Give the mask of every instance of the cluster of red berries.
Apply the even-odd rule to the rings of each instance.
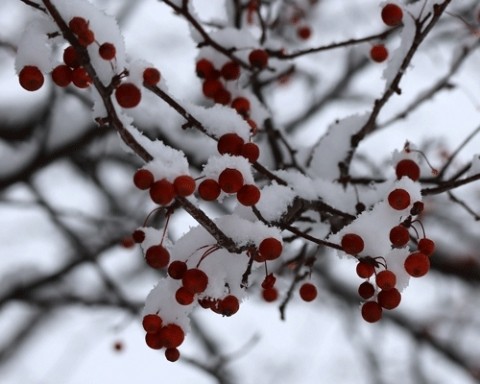
[[[181,175],[175,178],[173,182],[171,182],[164,178],[155,181],[154,175],[148,170],[143,168],[136,171],[133,178],[134,185],[139,189],[144,190],[149,190],[150,196],[153,202],[163,206],[168,205],[173,201],[176,196],[186,197],[194,193],[196,186],[195,179],[188,175]]]
[[[143,319],[142,323],[143,327],[146,332],[146,338],[145,336],[146,343],[151,349],[159,350],[165,347],[165,355],[167,359],[172,362],[179,360],[180,354],[178,347],[183,343],[185,336],[185,332],[180,326],[174,323],[164,324],[162,318],[157,314],[147,314]]]
[[[278,291],[275,286],[276,278],[272,273],[266,275],[261,285],[262,289],[262,295],[263,299],[267,302],[273,302],[277,300],[278,296]],[[317,289],[315,285],[309,282],[305,282],[300,286],[299,290],[299,294],[301,299],[306,302],[311,302],[316,299],[318,293]]]

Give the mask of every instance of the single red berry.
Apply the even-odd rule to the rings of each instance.
[[[208,282],[208,277],[205,272],[197,268],[187,269],[182,279],[182,283],[185,288],[194,294],[203,292],[207,288]]]
[[[137,229],[132,233],[132,237],[135,243],[142,243],[145,239],[145,234],[143,230],[139,230]]]
[[[178,280],[182,279],[185,274],[185,273],[188,269],[186,264],[184,261],[176,260],[175,259],[168,267],[168,275],[174,279]]]
[[[230,62],[225,63],[220,70],[220,73],[223,78],[228,81],[229,80],[235,80],[239,78],[240,76],[240,65],[236,62],[232,61],[228,61]]]
[[[228,154],[237,156],[241,154],[244,143],[243,139],[235,133],[228,133],[221,136],[218,141],[217,145],[217,149],[220,154]]]
[[[124,108],[131,108],[136,107],[140,103],[141,97],[141,92],[139,88],[135,84],[131,83],[122,83],[116,88],[115,93],[115,97],[119,105]]]
[[[278,292],[276,288],[267,288],[262,291],[262,295],[263,299],[267,302],[272,302],[278,299]]]
[[[418,215],[423,212],[424,208],[424,203],[420,201],[415,201],[410,211],[410,214],[413,215]]]
[[[182,328],[178,324],[171,323],[161,328],[159,332],[159,336],[165,348],[176,348],[182,344],[184,340],[185,334]]]
[[[297,35],[300,39],[304,40],[308,40],[311,36],[312,32],[311,28],[308,26],[301,26],[297,28]]]
[[[364,243],[363,239],[359,235],[352,233],[347,233],[342,237],[341,244],[342,248],[347,254],[356,255],[364,250]]]
[[[422,253],[428,256],[432,255],[435,249],[435,242],[432,240],[427,238],[423,238],[419,240],[418,245],[418,250]]]
[[[265,50],[261,49],[255,49],[250,52],[250,53],[248,57],[250,64],[254,67],[261,69],[267,67],[269,58],[268,54]]]
[[[430,266],[430,261],[428,256],[420,252],[416,252],[411,254],[406,258],[404,263],[404,267],[408,274],[413,277],[421,277],[427,274],[429,270]]]
[[[237,193],[241,188],[244,184],[244,179],[242,173],[236,169],[232,168],[226,168],[221,172],[219,176],[218,183],[220,187],[224,192],[229,193]]]
[[[159,333],[147,333],[145,337],[146,342],[147,346],[153,349],[157,350],[162,349],[164,345]]]
[[[357,275],[361,278],[368,278],[374,274],[375,270],[374,266],[370,263],[363,261],[359,261],[359,262],[356,267],[356,271]]]
[[[71,83],[72,79],[72,71],[70,67],[66,65],[58,65],[58,66],[54,68],[51,74],[53,82],[58,86],[61,87],[65,87],[69,85]]]
[[[41,88],[44,82],[44,76],[37,66],[25,66],[19,73],[19,83],[25,90],[30,91],[35,91]]]
[[[420,177],[420,169],[416,162],[410,159],[403,159],[398,162],[395,169],[396,173],[397,179],[401,179],[404,175],[408,177],[414,181],[417,181]]]
[[[119,352],[123,351],[125,346],[124,345],[122,341],[118,340],[116,341],[115,341],[113,345],[113,349],[117,352]]]
[[[154,203],[161,205],[167,205],[172,202],[175,196],[175,191],[174,187],[172,183],[165,179],[160,180],[155,182],[151,185],[149,193],[151,198]]]
[[[217,181],[212,179],[208,179],[204,180],[199,184],[198,189],[199,196],[203,199],[207,201],[212,201],[217,199],[221,192],[220,186],[219,185]]]
[[[82,17],[76,16],[71,19],[68,24],[69,27],[72,32],[77,35],[89,29],[89,25],[87,20]]]
[[[158,333],[161,328],[163,324],[163,321],[161,317],[155,314],[147,314],[149,315],[145,315],[142,321],[142,325],[144,329],[147,333]]]
[[[396,284],[396,274],[389,270],[383,270],[376,274],[376,283],[378,287],[384,290],[388,290],[394,288]]]
[[[129,236],[124,236],[121,241],[121,243],[122,247],[127,249],[132,248],[135,244],[135,242],[131,235],[127,235]]]
[[[272,274],[274,273],[267,274],[261,285],[262,288],[265,289],[273,288],[276,281],[276,277]]]
[[[231,101],[231,93],[227,90],[224,87],[216,92],[213,98],[214,102],[218,104],[225,105],[229,105]]]
[[[134,184],[137,188],[142,190],[146,190],[150,188],[154,182],[154,177],[152,173],[148,170],[146,169],[140,169],[135,172],[133,179]]]
[[[114,59],[116,55],[116,49],[114,44],[107,42],[106,42],[99,46],[99,54],[102,59],[109,61]]]
[[[178,349],[176,348],[167,348],[165,351],[165,356],[168,361],[173,362],[177,361],[180,357],[180,353]]]
[[[202,87],[202,91],[205,96],[209,98],[214,98],[216,94],[220,91],[224,89],[223,84],[217,79],[206,79],[203,84]]]
[[[394,247],[403,247],[409,243],[410,237],[408,229],[403,225],[397,225],[390,230],[389,237],[391,242]]]
[[[81,63],[81,61],[74,47],[73,46],[70,46],[66,47],[63,53],[63,62],[71,68],[75,68],[80,67]]]
[[[95,40],[95,36],[93,31],[89,29],[78,34],[78,42],[84,47],[86,47],[93,43]]]
[[[143,83],[149,86],[155,86],[160,82],[161,76],[160,71],[157,69],[153,67],[148,67],[144,69],[143,74]]]
[[[380,291],[377,297],[378,303],[384,308],[390,310],[396,308],[400,303],[401,299],[401,295],[399,291],[395,288],[391,288],[393,289],[384,290]]]
[[[170,259],[170,255],[167,249],[161,245],[156,245],[148,248],[145,254],[145,258],[148,265],[152,268],[157,269],[161,269],[165,267],[169,264]]]
[[[242,205],[247,206],[252,206],[256,204],[260,199],[261,194],[260,191],[256,185],[251,184],[247,184],[247,185],[242,186],[238,192],[237,193],[237,199]]]
[[[210,61],[206,59],[200,59],[196,64],[196,72],[198,77],[204,79],[210,79],[215,77],[215,70],[214,66],[211,61]]]
[[[248,142],[243,145],[241,151],[241,155],[249,160],[250,163],[254,163],[258,160],[260,153],[259,147],[254,143],[252,142]]]
[[[227,295],[227,296],[220,300],[218,304],[218,311],[224,316],[225,316],[229,317],[238,312],[240,306],[239,301],[237,297],[233,295]]]
[[[397,5],[396,4],[388,3],[383,8],[381,12],[381,17],[384,23],[388,26],[394,27],[402,23],[403,16],[403,12],[401,8]]]
[[[371,47],[370,52],[370,56],[372,60],[378,63],[384,62],[388,57],[388,51],[384,44],[376,44]]]
[[[241,115],[245,117],[246,116],[247,116],[250,110],[250,103],[248,99],[244,97],[237,97],[232,101],[231,106],[233,108]]]
[[[382,316],[382,308],[377,302],[373,301],[368,301],[362,305],[361,312],[361,314],[364,320],[368,322],[372,323],[376,322],[380,320]]]
[[[173,183],[174,189],[176,194],[179,196],[185,197],[190,195],[194,193],[196,187],[196,183],[194,179],[190,176],[188,175],[181,175],[177,177],[176,177]]]
[[[388,196],[388,200],[389,204],[393,209],[398,210],[403,210],[407,208],[410,204],[410,196],[408,192],[406,190],[402,189],[394,189]]]
[[[178,303],[182,305],[190,305],[194,300],[194,293],[193,293],[184,287],[183,286],[178,288],[175,294],[175,298]]]
[[[317,296],[317,290],[316,286],[311,283],[304,283],[300,288],[299,292],[300,296],[304,301],[309,302],[313,301]]]
[[[366,300],[370,298],[375,294],[375,290],[374,286],[370,283],[366,281],[359,285],[358,292],[360,296],[361,297]]]
[[[250,131],[251,135],[255,135],[257,133],[258,127],[256,123],[256,122],[249,118],[245,121],[249,124],[250,128]]]
[[[78,67],[73,69],[72,74],[72,81],[75,86],[82,89],[88,87],[92,82],[91,78],[84,67]]]
[[[271,237],[270,237],[263,240],[262,241],[259,246],[258,249],[261,255],[267,260],[274,260],[278,258],[281,254],[283,250],[283,247],[281,242],[275,238]]]

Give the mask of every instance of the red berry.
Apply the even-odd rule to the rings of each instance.
[[[395,288],[391,288],[393,289],[384,290],[380,291],[377,297],[378,302],[383,308],[391,310],[392,309],[396,308],[400,303],[401,299],[401,295],[399,291]]]
[[[374,274],[375,270],[374,266],[370,263],[364,261],[360,261],[357,265],[356,268],[356,272],[359,277],[364,278],[368,278]]]
[[[373,301],[368,301],[362,305],[361,312],[361,314],[364,320],[368,322],[372,323],[376,322],[380,320],[382,316],[382,308],[377,302]]]
[[[418,245],[418,250],[422,253],[428,256],[432,255],[435,249],[435,244],[433,240],[427,238],[423,238],[419,240]]]
[[[180,353],[178,349],[176,348],[167,348],[165,351],[165,356],[168,361],[173,362],[177,361],[180,357]]]
[[[267,66],[269,57],[268,54],[265,50],[261,49],[255,49],[250,52],[248,59],[250,63],[253,67],[256,67],[262,69],[266,67]]]
[[[418,215],[423,212],[424,208],[424,203],[420,201],[415,201],[410,211],[410,214],[413,215]]]
[[[135,172],[133,179],[134,184],[138,189],[145,190],[149,189],[152,185],[154,181],[154,177],[153,175],[149,170],[145,169],[140,169]]]
[[[267,302],[271,302],[275,301],[278,297],[278,292],[276,288],[267,288],[262,291],[262,295],[263,299]]]
[[[250,163],[254,163],[258,160],[260,153],[259,147],[254,143],[252,142],[248,142],[243,145],[241,151],[241,155],[249,160]]]
[[[212,201],[217,199],[221,192],[220,186],[219,186],[218,182],[212,179],[207,179],[202,181],[198,187],[198,192],[201,198],[207,201]]]
[[[366,281],[359,285],[358,291],[359,295],[365,300],[370,298],[375,294],[375,290],[374,286],[370,283]]]
[[[194,193],[196,186],[195,180],[190,176],[188,175],[182,175],[177,177],[176,177],[173,183],[174,189],[176,194],[179,196],[185,197],[190,195]]]
[[[384,290],[388,290],[394,288],[396,284],[396,276],[392,271],[388,270],[381,270],[376,276],[376,283],[378,287]]]
[[[244,97],[237,97],[232,101],[231,106],[233,108],[241,115],[245,117],[246,116],[248,115],[250,108],[250,103],[248,99]]]
[[[135,244],[135,242],[131,235],[127,236],[124,236],[121,241],[121,243],[122,247],[127,248],[125,249],[132,248]]]
[[[201,270],[197,268],[193,268],[186,271],[182,279],[183,286],[188,290],[193,293],[199,293],[204,292],[208,284],[208,276]]]
[[[220,91],[224,89],[223,85],[219,80],[215,79],[206,79],[203,84],[202,89],[203,94],[207,97],[210,98],[214,98],[216,94]]]
[[[388,51],[384,44],[376,44],[371,47],[370,52],[370,56],[373,61],[380,63],[385,61],[388,57]]]
[[[19,82],[21,86],[25,89],[29,91],[35,91],[41,88],[44,82],[44,76],[42,72],[35,66],[25,66],[19,73]]]
[[[69,21],[68,25],[70,29],[73,33],[78,35],[79,34],[89,29],[88,21],[82,17],[74,17]]]
[[[213,65],[209,60],[205,59],[200,59],[196,64],[196,70],[197,76],[203,79],[209,79],[215,77],[215,69]]]
[[[185,274],[186,270],[188,269],[186,263],[183,261],[177,260],[172,262],[169,266],[167,271],[169,276],[173,278],[174,279],[178,280],[182,279]]]
[[[413,181],[417,181],[420,177],[420,169],[416,162],[410,159],[404,159],[400,161],[397,164],[395,169],[397,178],[400,179],[404,176],[406,176],[413,180]]]
[[[390,3],[384,6],[381,12],[381,17],[383,21],[387,26],[392,26],[390,27],[396,26],[402,23],[403,15],[403,11],[398,5]]]
[[[70,67],[66,65],[58,65],[58,66],[54,68],[51,74],[53,82],[58,86],[61,87],[65,87],[69,85],[71,83],[72,79],[72,71]]]
[[[312,32],[310,27],[308,26],[302,26],[298,28],[297,29],[297,35],[300,39],[305,40],[309,39],[311,36]]]
[[[145,337],[146,343],[150,348],[157,350],[158,350],[164,347],[163,341],[160,336],[159,333],[147,333]]]
[[[176,324],[168,324],[162,328],[159,332],[159,336],[165,348],[169,349],[170,348],[175,348],[181,345],[184,340],[185,334],[182,328]]]
[[[113,43],[106,42],[99,46],[99,54],[102,59],[109,61],[114,59],[116,55],[116,49]]]
[[[119,85],[115,91],[115,97],[119,105],[124,108],[131,108],[136,107],[140,103],[141,97],[141,92],[139,88],[135,84],[129,83],[124,83]]]
[[[218,309],[219,313],[223,315],[228,317],[231,316],[237,312],[238,312],[240,306],[239,301],[237,297],[233,295],[227,295],[227,296],[220,300],[218,304]]]
[[[420,252],[416,252],[409,255],[405,260],[404,265],[405,269],[410,276],[415,277],[421,277],[425,275],[429,270],[430,266],[430,262],[428,256]]]
[[[160,71],[157,69],[153,67],[148,67],[144,69],[143,74],[143,81],[146,85],[150,86],[154,86],[156,85],[160,82],[161,76]]]
[[[228,133],[221,136],[218,141],[217,145],[217,149],[220,154],[228,154],[237,156],[241,154],[244,144],[244,140],[239,136],[235,133]]]
[[[317,296],[317,290],[316,286],[310,283],[304,283],[300,288],[299,292],[301,297],[304,301],[309,302],[313,301]]]
[[[88,87],[92,82],[91,78],[84,67],[78,67],[73,69],[72,74],[72,81],[75,86],[82,89]]]
[[[224,192],[229,193],[237,193],[241,188],[244,185],[244,181],[242,173],[236,169],[231,168],[227,168],[221,172],[219,176],[218,183],[220,187]]]
[[[226,80],[235,80],[239,78],[240,76],[240,65],[237,63],[233,61],[229,61],[223,65],[220,71],[221,76]]]
[[[263,258],[267,260],[274,260],[278,258],[281,254],[283,249],[282,243],[278,240],[272,237],[270,237],[263,240],[262,241],[259,246],[258,249]]]
[[[216,92],[213,98],[214,102],[218,104],[225,105],[229,105],[231,101],[231,93],[227,90],[224,87]]]
[[[145,235],[144,231],[140,230],[136,230],[132,233],[132,237],[135,243],[142,243],[145,239]]]
[[[261,195],[260,191],[256,185],[247,184],[242,187],[237,193],[237,199],[242,205],[247,206],[252,206],[256,204],[259,200]]]
[[[165,267],[169,264],[170,259],[170,255],[167,249],[161,245],[156,245],[148,248],[145,254],[145,258],[148,265],[152,268],[157,269],[161,269]]]
[[[394,189],[388,196],[388,200],[389,204],[393,209],[398,210],[402,210],[407,208],[410,204],[410,196],[408,192],[406,190],[402,189]]]
[[[155,182],[151,185],[149,193],[152,201],[160,205],[167,205],[172,202],[175,196],[175,191],[174,187],[172,183],[165,179],[160,180]]]
[[[155,314],[147,314],[149,315],[145,315],[142,321],[142,325],[144,329],[147,333],[157,333],[161,329],[163,322],[160,316],[159,316]]]
[[[390,230],[389,237],[391,242],[394,247],[403,247],[409,243],[410,237],[408,229],[405,226],[401,225],[397,225]]]
[[[347,233],[342,237],[341,244],[343,250],[348,254],[355,255],[363,251],[364,247],[364,242],[362,238],[358,235],[353,233]]]
[[[73,46],[69,46],[64,50],[63,57],[63,62],[71,68],[75,68],[80,67],[81,63],[81,61],[74,47]]]
[[[271,273],[267,275],[261,285],[262,288],[265,289],[273,288],[274,285],[276,281],[276,277],[272,274],[274,273]]]
[[[86,47],[93,43],[95,40],[95,36],[93,31],[89,29],[78,34],[78,42],[84,47]]]
[[[184,287],[183,286],[179,288],[178,288],[175,294],[175,298],[178,303],[182,305],[190,305],[194,300],[194,293],[193,293]]]

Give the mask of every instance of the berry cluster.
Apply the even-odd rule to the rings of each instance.
[[[145,337],[146,343],[150,348],[158,350],[165,348],[165,355],[167,359],[172,362],[179,360],[180,354],[178,348],[183,342],[185,337],[185,333],[181,326],[174,323],[164,324],[163,319],[157,314],[148,314],[143,317],[142,324],[147,336]]]

